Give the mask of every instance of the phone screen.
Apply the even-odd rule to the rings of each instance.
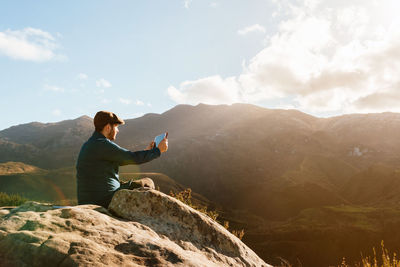
[[[166,136],[166,133],[162,133],[164,134],[161,134],[155,137],[154,141],[157,148],[159,144]]]

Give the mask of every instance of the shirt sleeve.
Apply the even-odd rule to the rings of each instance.
[[[106,160],[112,161],[114,162],[118,162],[120,166],[132,164],[140,164],[148,162],[154,159],[159,157],[161,154],[160,150],[157,147],[150,150],[145,150],[137,151],[133,152],[119,146],[113,142],[107,140],[104,143],[104,150],[101,157]]]

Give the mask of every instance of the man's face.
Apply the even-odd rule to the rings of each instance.
[[[115,140],[116,138],[117,133],[119,132],[118,128],[118,124],[114,124],[114,125],[109,124],[109,129],[108,133],[106,137],[111,140]]]

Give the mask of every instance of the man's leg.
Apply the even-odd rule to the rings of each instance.
[[[155,186],[153,180],[150,178],[146,177],[136,180],[131,180],[131,182],[129,186],[129,189],[133,189],[142,187],[146,187],[151,189],[155,189]]]
[[[130,189],[132,181],[131,179],[130,181],[126,181],[120,182],[120,188],[118,189]]]

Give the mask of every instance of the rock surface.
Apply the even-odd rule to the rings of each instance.
[[[220,225],[208,217],[173,198],[155,190],[120,190],[115,194],[108,210],[96,205],[82,205],[55,209],[51,204],[45,204],[34,202],[28,202],[11,210],[7,208],[0,212],[0,266],[269,266],[237,238]]]

